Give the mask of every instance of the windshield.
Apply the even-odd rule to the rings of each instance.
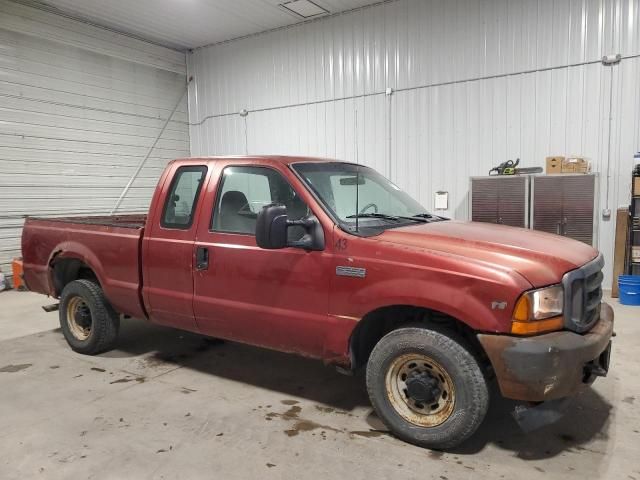
[[[427,212],[425,208],[394,184],[371,168],[342,162],[310,163],[293,163],[292,168],[300,175],[305,183],[312,189],[332,215],[346,230],[363,234],[375,234],[384,229],[415,223],[423,223],[443,219]]]

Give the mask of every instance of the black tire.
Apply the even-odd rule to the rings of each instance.
[[[60,297],[59,314],[61,329],[68,344],[76,352],[88,355],[95,355],[112,349],[116,342],[120,323],[119,316],[110,305],[99,285],[89,280],[75,280],[65,286]],[[75,322],[69,318],[69,305],[81,302],[90,312],[88,335],[84,339],[73,333],[78,328],[69,323]]]
[[[424,328],[403,328],[392,331],[382,338],[374,348],[367,365],[366,378],[367,388],[371,402],[377,414],[395,436],[414,445],[436,449],[447,449],[458,445],[471,436],[477,429],[486,415],[489,403],[489,394],[487,384],[481,369],[475,357],[464,346],[464,342],[453,334],[445,333]],[[447,418],[439,424],[431,426],[418,425],[405,418],[407,411],[412,415],[411,407],[401,405],[397,400],[399,393],[395,395],[397,408],[392,401],[394,394],[387,392],[387,385],[392,385],[393,373],[402,359],[411,358],[412,355],[426,356],[435,361],[448,375],[449,385],[453,387],[453,401],[447,403],[448,413],[441,418]],[[417,368],[411,362],[407,368]],[[401,409],[409,408],[402,416]],[[409,397],[408,391],[404,391],[404,395]],[[425,373],[429,371],[424,363]],[[408,399],[405,403],[416,402]],[[414,373],[411,369],[409,376]]]

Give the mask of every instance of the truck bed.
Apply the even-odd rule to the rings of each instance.
[[[140,293],[141,289],[141,246],[147,215],[127,215],[37,218],[26,218],[22,236],[22,246],[25,284],[30,290],[56,297],[61,293],[56,283],[56,276],[66,269],[76,270],[84,266],[93,271],[105,293],[117,311],[136,317],[144,316]]]

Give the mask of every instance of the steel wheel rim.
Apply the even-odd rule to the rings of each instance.
[[[422,427],[435,427],[445,422],[452,414],[455,403],[455,389],[452,379],[442,365],[427,355],[416,353],[402,355],[393,360],[387,371],[385,378],[385,384],[387,397],[396,412],[406,420],[414,425]],[[415,382],[418,378],[430,385],[433,399],[422,399],[418,401],[410,395],[408,380]],[[420,388],[425,384],[420,383]]]
[[[91,333],[92,319],[91,312],[88,306],[80,296],[70,298],[67,304],[66,315],[67,323],[72,334],[75,338],[82,341],[87,339]]]

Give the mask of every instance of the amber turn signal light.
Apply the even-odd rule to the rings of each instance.
[[[564,320],[562,316],[553,317],[548,319],[535,321],[517,321],[515,312],[514,314],[514,320],[511,326],[511,333],[518,335],[530,335],[553,331],[561,330],[564,324]]]
[[[530,318],[530,303],[528,295],[522,295],[517,302],[513,314],[513,320],[517,322],[528,322]]]

